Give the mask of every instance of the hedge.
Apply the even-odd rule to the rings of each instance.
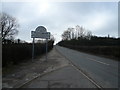
[[[17,64],[26,60],[29,60],[32,56],[32,43],[28,44],[29,43],[21,43],[19,44],[3,44],[2,47],[2,67],[5,67],[9,65],[10,64],[14,64],[12,65]],[[39,55],[41,55],[45,53],[46,51],[45,44],[42,44],[38,43],[36,44],[35,45],[35,57]],[[53,43],[54,42],[50,41],[48,43],[48,51],[50,51],[53,47]]]

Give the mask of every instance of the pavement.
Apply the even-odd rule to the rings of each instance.
[[[74,68],[70,65],[68,66],[67,66],[56,71],[55,71],[43,76],[36,79],[22,87],[23,88],[95,88],[97,87],[93,84],[84,76]]]
[[[120,71],[119,73],[120,69],[119,71],[118,68],[119,70],[118,65],[119,62],[111,59],[100,57],[94,55],[88,54],[74,50],[58,46],[56,46],[56,49],[64,56],[73,64],[78,68],[82,70],[83,74],[84,73],[93,80],[100,86],[104,88],[118,88],[118,80],[120,77]]]
[[[38,57],[32,62],[32,59],[26,60],[26,62],[18,64],[19,65],[15,65],[9,68],[8,68],[6,73],[3,73],[2,78],[2,87],[5,88],[17,88],[21,87],[21,86],[35,78],[36,78],[45,74],[53,71],[66,66],[69,64],[69,61],[67,60],[58,53],[55,49],[54,47],[49,53],[48,51],[48,59],[46,62],[45,55]]]

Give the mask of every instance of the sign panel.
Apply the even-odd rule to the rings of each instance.
[[[31,38],[39,38],[50,39],[50,32],[46,32],[42,33],[41,32],[31,31]]]
[[[35,30],[36,32],[43,33],[47,32],[46,28],[42,26],[38,26]]]

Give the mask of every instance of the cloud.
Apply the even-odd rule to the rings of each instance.
[[[20,30],[19,33],[18,38],[24,39],[27,41],[31,41],[30,34],[31,31],[35,30],[35,29],[38,25],[42,25],[46,27],[47,27],[48,31],[50,31],[52,34],[58,34],[56,35],[55,35],[56,41],[57,42],[61,39],[61,35],[63,31],[67,29],[69,27],[74,27],[77,25],[79,25],[85,27],[85,28],[90,30],[94,33],[92,34],[102,35],[106,36],[105,35],[109,34],[112,36],[117,37],[117,25],[118,15],[117,8],[118,10],[117,3],[113,2],[90,2],[51,2],[47,2],[47,4],[43,2],[32,2],[34,3],[28,2],[15,2],[7,3],[9,2],[4,2],[3,5],[3,11],[17,18],[19,22],[20,26]]]

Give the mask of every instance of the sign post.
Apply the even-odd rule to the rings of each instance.
[[[46,28],[42,26],[38,26],[35,31],[31,31],[31,38],[33,38],[33,42],[32,55],[32,62],[34,58],[34,44],[35,38],[41,38],[46,39],[46,62],[47,60],[47,51],[48,47],[47,49],[48,45],[48,39],[50,39],[50,32],[47,32]]]
[[[47,55],[48,43],[48,39],[46,37],[46,62],[47,60]]]
[[[35,38],[33,38],[33,42],[32,53],[32,62],[34,58],[34,44]]]

